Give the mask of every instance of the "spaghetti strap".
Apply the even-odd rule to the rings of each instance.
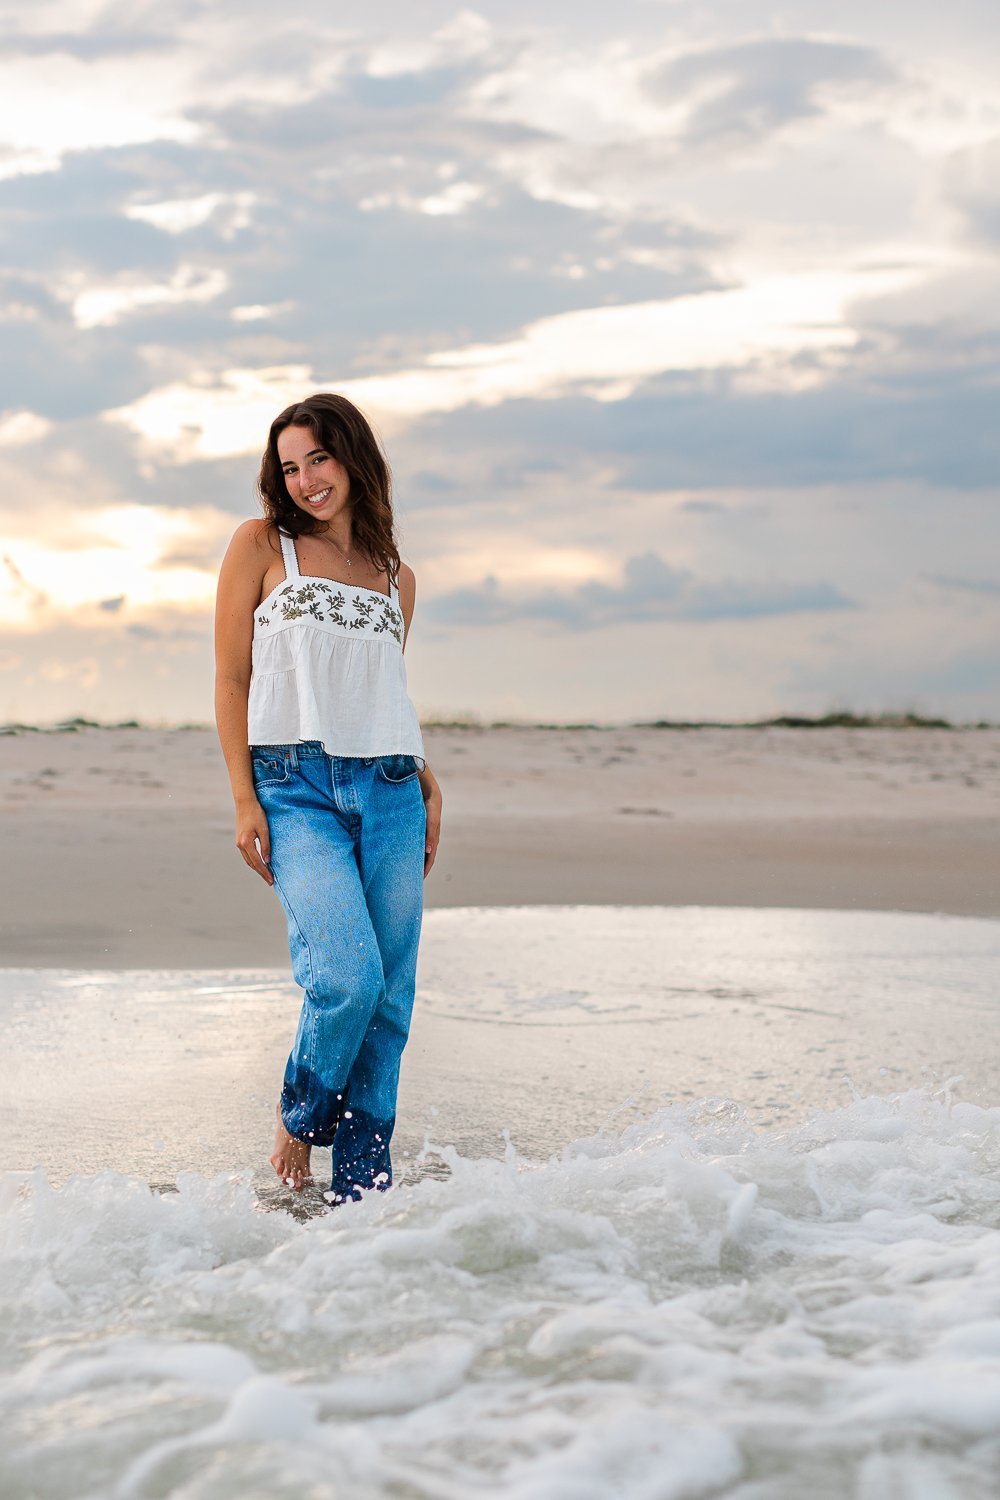
[[[388,575],[389,583],[389,593],[388,597],[391,602],[398,602],[398,587],[390,572]]]
[[[286,579],[298,578],[300,575],[293,537],[287,535],[279,530],[279,539],[285,567]]]

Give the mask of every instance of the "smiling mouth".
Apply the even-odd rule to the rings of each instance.
[[[316,494],[304,497],[307,504],[315,507],[319,507],[328,499],[332,492],[331,486]]]

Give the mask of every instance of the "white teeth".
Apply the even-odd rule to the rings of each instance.
[[[323,504],[329,496],[332,488],[328,488],[316,495],[306,497],[308,503],[317,506]]]

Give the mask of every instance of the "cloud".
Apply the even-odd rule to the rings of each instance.
[[[73,152],[121,147],[159,141],[195,142],[203,138],[206,101],[218,108],[244,101],[264,105],[311,97],[329,87],[344,64],[342,50],[332,44],[342,28],[314,25],[313,18],[294,12],[282,14],[254,0],[244,0],[238,17],[220,8],[169,0],[169,6],[139,7],[121,33],[128,45],[106,45],[106,38],[118,36],[118,7],[101,7],[87,17],[75,6],[66,7],[66,19],[78,40],[70,48],[50,5],[39,26],[14,26],[14,45],[0,62],[0,85],[7,107],[3,129],[7,173],[53,171]],[[164,12],[169,14],[168,36],[164,37]],[[150,17],[144,29],[141,12]],[[72,98],[72,111],[63,107]]]
[[[33,635],[19,635],[16,669],[4,678],[0,706],[0,722],[46,723],[77,715],[103,721],[137,718],[147,723],[210,722],[212,713],[211,632],[208,620],[197,621],[194,629],[190,616],[165,612],[154,628],[132,631],[118,616],[97,613],[83,635],[76,620],[61,621]]]
[[[645,377],[663,371],[717,370],[770,361],[782,366],[806,351],[844,350],[856,341],[845,310],[853,296],[911,281],[912,271],[892,270],[768,279],[751,286],[678,297],[667,302],[585,309],[540,320],[524,329],[520,337],[501,344],[477,344],[430,354],[422,367],[392,373],[327,381],[383,422],[414,420],[426,414],[527,399],[553,399],[576,391],[600,401],[620,401],[630,396]],[[259,450],[270,404],[271,415],[319,379],[313,370],[231,370],[214,382],[203,374],[197,383],[176,382],[108,414],[167,457],[213,457]]]
[[[174,307],[190,303],[196,304],[213,301],[227,289],[227,277],[220,270],[203,270],[182,264],[167,283],[137,284],[124,281],[116,285],[91,285],[72,298],[72,314],[77,327],[84,330],[118,322],[138,309],[161,306]]]
[[[1000,598],[1000,580],[958,577],[931,573],[922,575],[930,582],[945,590],[984,596],[988,598]]]
[[[159,66],[137,69],[132,58],[123,59],[118,54],[98,60],[82,59],[57,50],[35,60],[11,56],[0,62],[0,90],[5,100],[4,133],[7,160],[0,162],[0,177],[56,170],[66,152],[111,147],[167,139],[186,142],[197,138],[199,129],[174,106],[170,79]],[[95,88],[95,69],[106,73],[108,88]],[[67,98],[74,99],[72,112],[64,109]]]
[[[744,389],[736,372],[708,372],[703,378],[657,377],[638,384],[628,399],[604,402],[564,393],[544,403],[529,400],[442,414],[431,427],[435,445],[457,463],[459,454],[478,445],[483,454],[503,450],[508,467],[515,455],[588,453],[594,466],[606,466],[624,488],[704,490],[844,484],[900,478],[950,489],[955,486],[992,491],[1000,471],[1000,431],[995,420],[1000,351],[991,357],[961,356],[961,339],[952,344],[925,330],[899,335],[897,356],[885,369],[876,353],[840,365],[821,365],[814,383],[809,357],[792,366],[786,388]]]
[[[14,410],[0,413],[0,447],[20,447],[37,442],[46,437],[52,428],[52,424],[46,419],[33,412],[25,410]]]
[[[10,590],[10,602],[16,611],[30,614],[45,608],[48,603],[48,597],[45,591],[29,580],[12,556],[5,552],[0,558],[8,577],[8,586]]]
[[[219,561],[232,528],[232,517],[204,507],[187,511],[158,509],[151,506],[108,506],[63,518],[53,537],[41,528],[13,540],[3,560],[11,585],[0,596],[0,618],[7,630],[30,633],[53,629],[69,617],[81,633],[106,623],[109,614],[141,623],[166,611],[204,618],[212,607]],[[212,550],[205,544],[210,537],[214,543]]]
[[[225,138],[216,151],[163,148],[71,159],[59,174],[59,192],[38,177],[0,185],[0,243],[25,269],[0,290],[0,316],[15,356],[5,362],[0,404],[39,407],[34,392],[47,391],[42,414],[71,415],[129,401],[163,380],[157,367],[171,351],[176,365],[214,373],[256,365],[301,364],[304,351],[338,363],[323,378],[412,366],[432,351],[477,339],[509,337],[533,319],[609,301],[642,301],[697,290],[711,283],[700,263],[697,243],[677,228],[671,270],[634,260],[629,236],[607,236],[591,217],[488,182],[485,196],[456,214],[428,214],[395,204],[372,214],[359,207],[372,182],[329,181],[318,199],[309,172],[275,192],[273,155],[257,163],[245,141],[236,141],[230,156]],[[454,181],[436,170],[449,165],[440,149],[424,173],[418,159],[405,192],[446,205]],[[254,198],[232,184],[242,171],[258,177]],[[393,195],[392,175],[380,174],[380,193]],[[399,274],[397,245],[405,246],[406,275]],[[180,180],[206,189],[178,195]],[[146,222],[151,208],[163,227]]]
[[[647,79],[647,88],[656,99],[684,110],[686,116],[681,135],[682,144],[695,146],[757,140],[794,121],[820,114],[832,90],[891,83],[896,75],[887,62],[874,48],[848,43],[817,40],[805,37],[763,38],[727,46],[712,46],[685,53],[658,67]]]
[[[118,31],[88,34],[84,31],[66,32],[47,30],[32,34],[15,34],[8,30],[4,34],[4,50],[8,55],[26,57],[59,55],[89,61],[107,58],[129,57],[170,46],[172,39],[166,32],[158,34],[147,31]]]
[[[946,165],[944,176],[945,187],[951,201],[959,208],[975,235],[993,247],[1000,243],[1000,134],[994,139],[954,153]]]
[[[256,194],[245,192],[210,192],[191,198],[180,198],[161,201],[145,201],[129,203],[124,210],[126,217],[148,223],[168,234],[179,235],[215,219],[225,218],[224,238],[228,239],[251,223],[250,210],[256,201]]]
[[[433,633],[416,630],[408,661],[429,703],[456,710],[532,701],[546,712],[634,712],[668,643],[671,705],[706,716],[739,700],[747,712],[878,681],[916,683],[948,665],[933,643],[948,637],[973,660],[994,597],[982,561],[1000,541],[995,494],[1000,452],[994,408],[1000,361],[995,75],[1000,49],[985,0],[912,10],[903,29],[891,9],[845,0],[834,35],[821,0],[803,0],[780,32],[758,0],[704,10],[629,0],[615,7],[451,6],[284,9],[248,0],[237,10],[184,0],[60,0],[19,8],[0,0],[8,39],[0,171],[30,173],[0,181],[0,337],[0,500],[11,558],[49,603],[12,625],[42,694],[41,660],[76,660],[75,635],[105,664],[93,705],[115,690],[122,715],[158,700],[149,674],[184,629],[201,633],[168,701],[201,702],[213,573],[235,516],[258,513],[252,485],[262,436],[275,410],[313,386],[345,388],[379,417],[394,465],[406,551],[419,571],[420,620],[441,605]],[[503,648],[483,667],[483,633],[451,622],[493,619]],[[968,701],[996,690],[968,671]]]
[[[592,630],[626,622],[668,620],[709,621],[758,618],[795,613],[837,611],[856,607],[852,601],[830,583],[791,584],[780,581],[698,581],[688,569],[671,566],[658,553],[650,551],[627,558],[620,583],[612,585],[596,577],[569,590],[553,587],[533,591],[504,589],[495,575],[487,575],[478,585],[440,594],[427,605],[429,617],[439,623],[495,627],[524,620],[543,620],[570,630]]]

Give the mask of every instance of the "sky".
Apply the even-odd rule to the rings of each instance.
[[[253,482],[269,422],[281,407],[313,390],[340,390],[364,408],[382,436],[394,471],[401,552],[417,573],[417,609],[406,653],[411,693],[423,717],[573,721],[740,719],[847,708],[1000,720],[1000,89],[1000,15],[993,0],[771,5],[745,0],[444,4],[205,3],[201,0],[54,0],[29,7],[0,0],[0,555],[0,721],[45,722],[70,716],[206,723],[212,715],[211,620],[217,567],[235,526],[259,511]]]

